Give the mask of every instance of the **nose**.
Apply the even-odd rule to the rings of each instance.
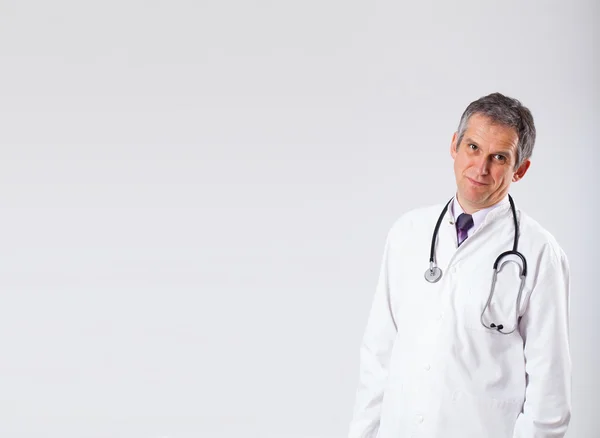
[[[483,153],[482,156],[476,158],[478,160],[475,166],[478,170],[479,175],[487,175],[489,172],[489,166],[490,164],[488,158],[484,156],[483,157]]]

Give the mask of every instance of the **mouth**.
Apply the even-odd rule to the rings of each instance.
[[[466,177],[473,185],[478,186],[485,186],[489,184],[482,183],[474,180],[468,177]]]

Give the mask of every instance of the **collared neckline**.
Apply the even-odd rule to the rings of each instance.
[[[505,207],[509,206],[509,199],[507,194],[501,201],[489,207],[479,210],[472,215],[474,225],[468,232],[468,236],[471,236],[484,222],[485,224],[487,218],[491,219],[506,209]],[[451,202],[450,208],[448,209],[453,222],[455,223],[458,216],[464,212],[457,199],[457,195],[455,195]],[[495,214],[489,215],[493,210]]]

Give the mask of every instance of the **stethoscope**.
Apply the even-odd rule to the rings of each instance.
[[[518,250],[519,228],[515,206],[512,197],[508,195],[513,217],[514,225],[514,240],[513,249],[502,253],[496,259],[493,266],[493,274],[490,292],[486,303],[480,316],[480,321],[483,326],[489,329],[494,329],[503,334],[510,334],[514,332],[518,326],[521,298],[527,273],[527,263],[525,258]],[[490,305],[494,294],[497,275],[506,264],[511,262],[519,265],[519,276],[521,281],[515,309],[515,325],[508,331],[504,329],[504,325],[492,323],[488,326],[483,319],[483,315]],[[435,245],[439,229],[442,221],[453,198],[445,205],[438,219],[433,234],[431,245],[429,267],[425,272],[425,279],[430,283],[438,282],[442,275],[442,270],[436,264],[434,260],[435,249]],[[515,255],[521,259],[522,265],[511,259],[501,262],[508,255]]]

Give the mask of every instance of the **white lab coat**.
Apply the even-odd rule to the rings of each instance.
[[[518,329],[508,336],[485,328],[480,324],[480,315],[490,291],[494,262],[497,256],[513,247],[514,227],[510,206],[506,198],[499,206],[488,213],[482,225],[457,249],[456,230],[451,212],[447,212],[440,227],[435,254],[443,275],[439,282],[432,284],[425,281],[424,273],[428,266],[432,234],[443,205],[415,210],[402,216],[392,227],[387,237],[381,270],[360,353],[360,375],[353,417],[350,428],[349,438],[563,438],[570,419],[571,362],[569,348],[569,270],[567,258],[553,237],[536,222],[518,210],[520,229],[519,251],[527,258],[528,271],[524,288]],[[519,289],[518,266],[508,263],[500,272],[490,311],[485,314],[484,322],[502,323],[507,329],[515,324],[516,298]]]

